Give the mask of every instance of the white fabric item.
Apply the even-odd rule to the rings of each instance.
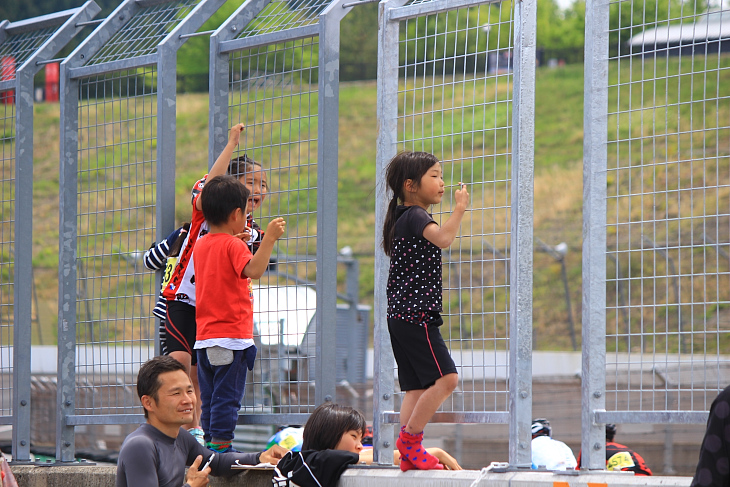
[[[543,464],[547,470],[566,470],[575,469],[577,462],[572,450],[564,443],[547,436],[538,436],[531,441],[532,456],[532,468],[536,469]]]
[[[254,339],[216,338],[213,338],[205,340],[196,340],[193,349],[203,349],[216,346],[231,350],[244,350],[255,344]]]

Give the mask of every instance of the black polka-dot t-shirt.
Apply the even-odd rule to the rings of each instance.
[[[390,268],[387,286],[388,308],[387,317],[419,324],[426,324],[440,318],[439,314],[442,310],[442,286],[441,249],[422,236],[426,226],[434,221],[430,214],[419,206],[403,206],[399,205],[396,210],[396,219],[393,244],[391,248]]]
[[[712,404],[710,409],[706,432],[700,450],[699,460],[691,487],[730,487],[730,386],[719,394]]]

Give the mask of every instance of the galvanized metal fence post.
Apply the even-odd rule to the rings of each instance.
[[[337,260],[337,235],[339,108],[339,76],[340,22],[353,7],[343,7],[344,0],[335,0],[320,14],[318,98],[318,122],[317,209],[317,261],[316,284],[317,288],[316,339],[317,358],[315,400],[317,404],[334,400],[336,389],[336,368],[331,365],[336,362],[336,342]]]
[[[608,38],[609,0],[593,0],[586,3],[585,53],[584,128],[583,255],[582,384],[582,404],[581,467],[588,469],[605,469],[605,433],[603,425],[596,423],[594,412],[605,409],[605,391],[606,261],[606,159],[608,92]]]
[[[385,413],[393,413],[395,409],[395,390],[394,369],[395,365],[386,317],[387,311],[386,285],[388,276],[389,259],[382,251],[383,226],[389,199],[392,195],[387,189],[385,181],[385,172],[388,162],[397,154],[398,76],[398,61],[399,21],[389,21],[389,12],[391,8],[404,5],[406,0],[384,0],[379,5],[377,80],[377,120],[378,124],[375,193],[375,228],[374,291],[374,368],[373,397],[374,461],[380,464],[392,464],[393,456],[395,427],[393,423],[385,419]]]
[[[520,468],[531,468],[532,374],[532,306],[534,166],[534,127],[536,22],[537,0],[524,0],[515,3],[513,111],[511,221],[510,308],[510,438],[509,459],[510,465]]]
[[[13,359],[13,434],[12,439],[13,459],[21,462],[30,460],[30,424],[31,402],[30,376],[31,366],[32,269],[33,181],[33,78],[38,69],[20,69],[16,72],[16,160],[15,183],[15,239],[14,308]],[[36,68],[34,60],[31,68]],[[28,67],[27,61],[24,67]]]
[[[59,299],[57,386],[56,451],[56,460],[60,462],[72,462],[74,458],[74,427],[66,424],[66,418],[74,414],[75,408],[76,301],[77,252],[77,196],[78,136],[77,132],[79,88],[78,80],[69,76],[70,63],[68,59],[60,65],[60,115],[61,125],[59,191]]]

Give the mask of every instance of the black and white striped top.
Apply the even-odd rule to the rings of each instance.
[[[152,270],[159,270],[165,268],[169,254],[169,249],[181,235],[183,228],[182,226],[174,231],[159,243],[153,243],[151,247],[143,254],[143,263],[146,268]],[[162,290],[161,288],[157,301],[153,310],[153,314],[162,320],[166,319],[167,301],[162,295]],[[163,290],[166,282],[163,278]]]

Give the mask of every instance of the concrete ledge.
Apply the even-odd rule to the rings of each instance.
[[[11,469],[19,485],[23,487],[116,487],[116,466],[49,466],[11,465]],[[210,487],[271,487],[272,471],[244,471],[230,478],[225,478],[210,477]]]
[[[481,472],[476,470],[450,471],[417,471],[401,472],[396,468],[374,468],[348,468],[341,478],[338,487],[372,487],[373,485],[399,487],[469,487],[479,478],[478,487],[649,487],[689,487],[692,479],[688,477],[638,477],[622,472],[612,473],[602,472],[573,475],[554,474],[549,472],[524,472],[488,473],[482,476]],[[20,487],[115,487],[116,473],[116,466],[54,466],[10,465]],[[245,471],[228,479],[211,477],[210,487],[271,487],[272,471]]]
[[[665,477],[655,476],[651,477],[637,476],[622,472],[611,472],[583,473],[576,475],[557,474],[550,472],[525,472],[487,473],[482,477],[480,471],[472,470],[454,471],[417,471],[401,472],[395,469],[346,469],[337,487],[367,487],[384,485],[396,487],[470,487],[476,479],[480,479],[477,485],[481,487],[635,487],[643,486],[652,487],[688,487],[691,483],[691,477]]]

